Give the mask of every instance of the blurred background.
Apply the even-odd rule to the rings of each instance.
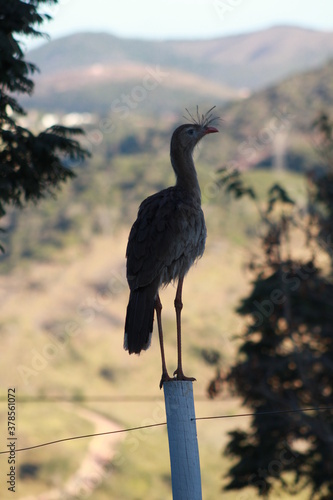
[[[128,291],[125,273],[125,252],[128,234],[143,198],[175,182],[169,159],[169,142],[174,127],[185,122],[186,107],[192,114],[215,106],[221,132],[198,146],[195,156],[208,232],[206,253],[185,279],[183,298],[184,371],[195,378],[196,416],[231,415],[248,411],[238,394],[228,390],[227,384],[218,398],[209,397],[208,389],[217,372],[222,378],[234,363],[248,319],[235,311],[250,290],[253,277],[247,265],[258,247],[260,218],[250,198],[237,200],[222,189],[219,169],[237,169],[262,201],[271,185],[278,182],[302,208],[307,205],[307,174],[323,166],[314,141],[313,122],[324,112],[333,115],[333,5],[329,0],[265,2],[261,0],[174,0],[109,2],[105,0],[64,0],[52,5],[42,3],[39,9],[53,18],[40,27],[50,38],[19,37],[26,59],[41,70],[33,75],[34,93],[17,97],[27,114],[18,118],[20,125],[36,132],[57,124],[85,129],[80,142],[92,157],[69,165],[77,175],[52,195],[23,209],[10,207],[1,221],[1,241],[5,251],[0,255],[1,326],[1,433],[5,431],[7,388],[16,387],[18,447],[27,447],[67,437],[165,422],[163,395],[159,389],[160,359],[156,331],[149,351],[130,357],[123,349],[123,330]],[[159,427],[135,432],[72,441],[21,452],[17,456],[17,498],[28,500],[57,498],[140,499],[158,500],[171,497],[167,428]],[[250,485],[242,491],[223,491],[233,458],[224,454],[229,431],[249,429],[250,422],[247,418],[197,421],[204,499],[256,499],[259,493]],[[168,371],[176,369],[176,338],[173,285],[161,293]],[[6,486],[7,456],[0,455],[1,499],[12,498]],[[292,496],[280,484],[271,498]],[[293,496],[308,499],[311,490],[306,488]],[[2,436],[1,451],[6,449],[6,435]]]

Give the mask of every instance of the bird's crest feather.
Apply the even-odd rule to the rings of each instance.
[[[220,120],[219,116],[214,116],[212,112],[216,107],[217,106],[214,106],[208,110],[205,114],[200,115],[198,106],[197,104],[196,111],[196,118],[186,107],[185,109],[193,124],[199,125],[203,127],[206,127],[210,125],[214,122]],[[188,119],[188,117],[186,116],[182,116],[186,119]]]

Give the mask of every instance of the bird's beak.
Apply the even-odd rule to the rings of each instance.
[[[212,133],[216,133],[220,131],[217,128],[213,127],[206,127],[204,131],[204,135],[205,135]]]

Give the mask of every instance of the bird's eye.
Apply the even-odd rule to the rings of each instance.
[[[190,130],[189,128],[187,132],[189,135],[193,135],[194,131],[192,128]]]

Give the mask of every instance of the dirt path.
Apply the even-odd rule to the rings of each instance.
[[[67,481],[62,487],[53,489],[36,495],[22,496],[20,500],[70,500],[85,497],[89,497],[92,493],[104,479],[112,473],[110,469],[110,463],[115,456],[118,445],[124,439],[125,435],[124,433],[101,436],[97,436],[91,439],[87,452],[81,463],[79,468]],[[66,405],[68,410],[74,411],[79,416],[93,423],[95,427],[94,433],[99,433],[119,430],[120,428],[116,423],[88,409],[73,407],[73,405]]]

